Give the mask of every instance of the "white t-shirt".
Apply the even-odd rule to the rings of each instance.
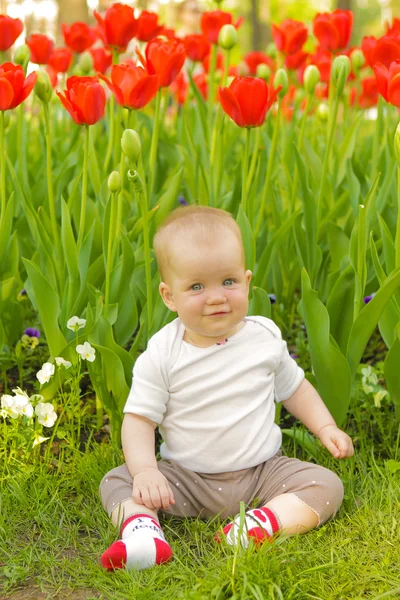
[[[191,345],[182,339],[186,328],[178,317],[149,339],[147,350],[138,357],[134,367],[132,386],[123,412],[144,416],[157,423],[163,439],[159,454],[164,458],[177,461],[184,467],[199,473],[219,473],[249,468],[267,460],[278,451],[282,440],[280,428],[274,423],[275,411],[274,401],[284,401],[294,393],[304,378],[304,372],[290,356],[279,329],[272,320],[261,316],[245,317],[245,325],[224,344],[202,348]]]

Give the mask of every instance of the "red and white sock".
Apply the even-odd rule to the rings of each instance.
[[[173,552],[170,546],[166,541],[162,530],[158,522],[148,514],[137,514],[128,518],[123,524],[121,528],[121,539],[115,542],[105,551],[101,557],[101,563],[104,568],[108,570],[114,570],[123,568],[141,570],[172,560]]]
[[[235,545],[240,544],[243,548],[247,548],[251,537],[255,544],[261,544],[266,540],[273,537],[279,530],[279,524],[276,516],[271,510],[265,507],[261,507],[246,512],[245,518],[239,540],[240,526],[240,514],[230,523],[223,528],[223,533],[229,545]],[[215,538],[219,544],[223,537],[221,533],[218,533]]]

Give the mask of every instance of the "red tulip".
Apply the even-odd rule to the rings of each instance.
[[[210,52],[211,47],[209,41],[204,35],[200,34],[194,34],[190,35],[186,35],[183,41],[185,48],[186,53],[188,58],[194,62],[202,62],[205,58]]]
[[[388,24],[386,25],[387,31],[387,35],[389,35],[400,36],[400,18],[394,18],[393,22],[391,26]]]
[[[66,46],[67,46],[73,51],[77,53],[82,53],[93,45],[98,37],[98,33],[95,28],[89,26],[83,22],[76,22],[69,26],[62,23],[62,30]]]
[[[137,39],[141,41],[148,42],[159,34],[163,26],[158,25],[158,14],[153,12],[146,11],[142,11],[137,21],[137,27],[138,27],[136,35]]]
[[[56,73],[64,73],[68,71],[71,65],[72,60],[73,56],[72,51],[68,48],[56,48],[51,52],[48,63]]]
[[[268,87],[265,81],[261,78],[245,77],[237,77],[232,82],[228,88],[219,88],[219,96],[222,107],[225,113],[240,127],[256,127],[260,126],[264,123],[267,112],[277,98],[278,91]]]
[[[203,33],[211,44],[217,44],[219,32],[223,25],[228,24],[232,24],[233,20],[232,14],[222,11],[218,10],[216,11],[204,12],[201,18],[201,29]],[[235,28],[238,29],[243,22],[243,18],[239,18],[234,24]]]
[[[98,47],[96,48],[90,48],[89,51],[92,57],[93,61],[93,68],[95,72],[101,72],[103,75],[112,64],[112,53],[103,47]]]
[[[106,46],[113,47],[121,51],[124,51],[132,38],[136,35],[137,29],[137,21],[134,16],[134,12],[133,8],[127,5],[119,3],[114,3],[105,12],[104,18],[94,10],[94,15],[98,22],[98,28],[100,36]]]
[[[31,54],[30,61],[37,64],[48,64],[49,58],[52,51],[54,47],[54,43],[52,39],[42,34],[32,34],[26,39],[26,43],[30,50]]]
[[[187,98],[188,94],[189,84],[185,77],[184,73],[181,71],[176,78],[172,83],[170,87],[171,92],[173,93],[179,106],[182,106],[185,102]]]
[[[400,60],[391,63],[389,69],[381,63],[376,63],[373,68],[376,77],[378,93],[381,94],[386,101],[395,106],[400,107]]]
[[[184,44],[176,39],[163,40],[158,37],[148,43],[145,53],[147,61],[151,67],[150,71],[154,71],[158,74],[160,88],[169,86],[179,73],[185,61],[186,56]]]
[[[84,77],[72,76],[66,81],[67,89],[64,93],[56,92],[62,103],[76,123],[80,125],[92,125],[99,121],[104,115],[106,100],[106,95],[104,89],[96,77]]]
[[[224,68],[224,57],[222,53],[218,52],[217,55],[215,69],[217,71],[222,71]],[[210,55],[207,55],[202,62],[203,67],[205,72],[209,74],[210,64]]]
[[[58,80],[57,73],[52,66],[48,65],[45,68],[46,71],[49,77],[50,82],[53,89],[57,86]]]
[[[302,67],[307,59],[309,55],[305,52],[301,50],[294,54],[288,55],[285,58],[285,65],[287,69],[292,70],[296,70]]]
[[[346,48],[351,37],[353,21],[353,13],[348,10],[342,10],[338,9],[330,13],[318,13],[314,19],[313,26],[314,35],[318,39],[321,49],[329,51],[334,51]]]
[[[274,62],[268,55],[263,52],[257,51],[253,51],[249,53],[244,57],[244,62],[248,65],[249,69],[249,73],[252,75],[256,75],[258,65],[265,64],[271,68],[273,71],[275,67]]]
[[[99,76],[105,82],[114,95],[119,105],[132,109],[139,109],[147,105],[156,94],[159,88],[158,79],[157,74],[149,74],[147,70],[140,66],[132,66],[129,64],[123,64],[119,65],[113,65],[111,73],[111,81],[100,73]]]
[[[37,75],[35,72],[30,74],[26,79],[23,68],[21,66],[10,63],[5,63],[0,66],[0,110],[3,111],[15,108],[23,102],[28,97],[36,83]]]
[[[369,108],[375,106],[378,102],[378,90],[376,77],[368,77],[361,81],[362,86],[362,90],[359,96],[358,101],[361,108]]]
[[[177,39],[176,37],[176,33],[174,29],[165,27],[166,26],[161,26],[161,27],[160,31],[158,35],[161,36],[163,36],[169,39]]]
[[[202,96],[204,100],[207,100],[208,96],[208,84],[206,76],[204,72],[201,72],[193,77],[193,80],[195,84]]]
[[[368,64],[373,68],[376,63],[381,63],[388,68],[390,67],[391,63],[399,59],[400,59],[400,40],[393,36],[386,35],[377,40],[376,38],[369,36],[363,38],[361,48]]]
[[[6,51],[12,46],[23,30],[23,23],[19,18],[14,19],[6,15],[0,15],[0,51]]]
[[[275,43],[279,51],[283,52],[285,54],[295,54],[300,50],[306,41],[308,36],[308,32],[307,29],[302,22],[301,22],[288,19],[279,24],[279,26],[272,24],[272,35]]]

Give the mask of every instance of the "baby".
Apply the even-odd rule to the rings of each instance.
[[[199,206],[188,206],[173,211],[154,236],[154,247],[162,281],[158,288],[165,305],[179,316],[150,339],[146,350],[135,362],[132,386],[124,410],[122,442],[126,464],[110,471],[102,480],[100,490],[103,504],[114,525],[121,527],[121,539],[113,543],[102,555],[101,562],[105,569],[142,569],[169,561],[173,554],[158,521],[158,510],[168,515],[207,518],[218,514],[222,519],[233,518],[216,537],[217,542],[224,536],[228,544],[246,546],[251,538],[258,544],[281,532],[288,534],[303,533],[322,524],[335,515],[343,500],[343,485],[336,475],[324,467],[285,456],[280,449],[282,438],[280,429],[274,421],[276,400],[302,421],[336,459],[354,455],[351,438],[338,427],[316,390],[304,377],[304,372],[290,356],[279,329],[270,319],[260,316],[247,317],[249,288],[252,272],[246,268],[240,229],[232,216],[223,210]],[[162,437],[161,460],[156,461],[154,429],[158,426]],[[237,515],[241,501],[252,507],[256,498],[259,507],[247,510],[244,524]]]

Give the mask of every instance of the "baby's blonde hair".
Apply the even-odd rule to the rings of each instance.
[[[198,243],[208,242],[217,235],[221,235],[224,230],[233,232],[237,237],[242,253],[243,266],[245,266],[245,258],[242,238],[240,229],[232,215],[228,212],[220,209],[196,205],[191,205],[178,208],[171,212],[159,227],[153,239],[153,246],[162,281],[165,281],[166,276],[171,263],[171,257],[169,251],[175,239],[194,241]]]

